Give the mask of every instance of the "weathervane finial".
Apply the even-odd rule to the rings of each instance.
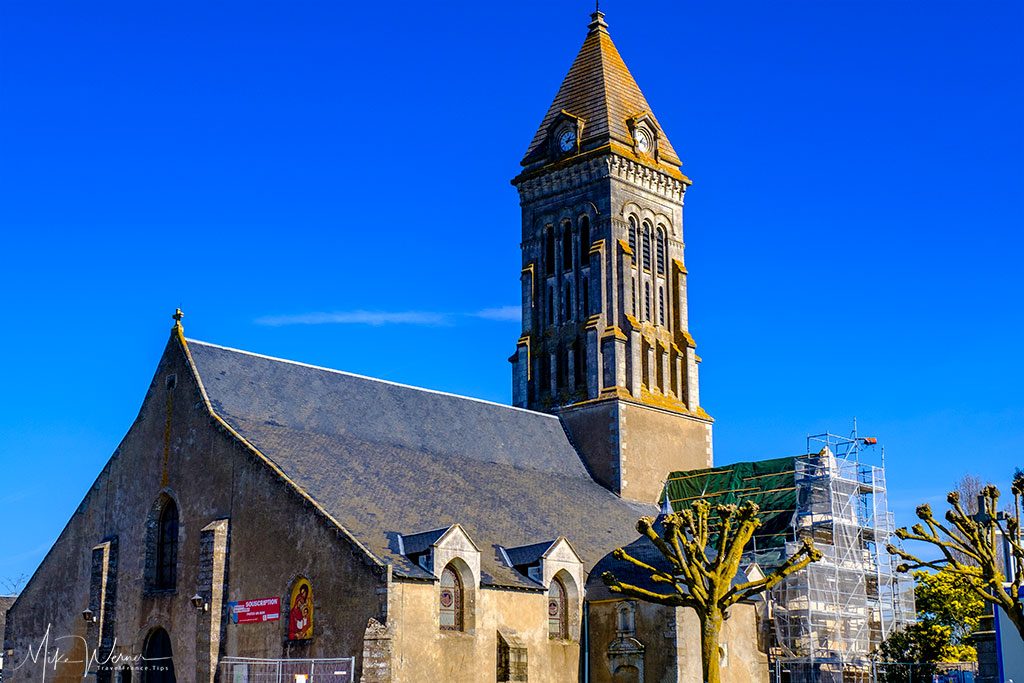
[[[607,24],[604,20],[604,15],[600,8],[600,0],[595,0],[595,11],[591,16],[591,21],[588,26],[590,33],[599,32],[607,33]]]

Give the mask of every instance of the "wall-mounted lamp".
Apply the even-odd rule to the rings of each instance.
[[[196,593],[190,600],[192,604],[196,609],[197,611],[204,612],[209,611],[209,604],[205,600],[200,594]]]
[[[82,613],[83,620],[88,623],[94,623],[98,621],[98,620],[94,613],[90,608],[86,608]]]

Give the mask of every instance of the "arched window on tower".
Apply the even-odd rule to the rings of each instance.
[[[645,222],[643,226],[642,260],[643,268],[649,272],[651,268],[651,229],[649,223]]]
[[[578,336],[573,343],[575,384],[577,388],[585,388],[587,384],[586,369],[586,355],[584,346]]]
[[[548,603],[549,637],[553,639],[568,639],[568,612],[565,586],[560,579],[556,577],[551,582],[549,589]]]
[[[564,271],[568,271],[572,269],[573,265],[572,232],[571,225],[568,221],[563,224],[562,241],[562,266]]]
[[[554,320],[555,307],[554,304],[554,288],[550,286],[548,287],[547,306],[547,321],[549,325],[554,325]]]
[[[631,216],[629,218],[629,230],[628,241],[630,249],[633,254],[633,261],[635,267],[638,263],[637,258],[638,257],[637,250],[637,222],[635,217]]]
[[[646,281],[645,286],[645,297],[644,320],[649,322],[651,319],[651,290],[650,283]]]
[[[557,356],[556,371],[556,386],[560,391],[568,387],[568,354],[565,348],[559,348]]]
[[[590,231],[590,218],[585,215],[581,217],[579,226],[580,262],[583,266],[589,265],[590,259],[590,248],[591,244]]]
[[[663,287],[658,287],[658,300],[659,320],[659,324],[663,326],[665,325],[665,310],[664,291]]]
[[[632,293],[632,314],[635,318],[638,314],[637,299],[638,298],[637,287],[637,281],[635,277],[633,277],[632,280],[631,295]]]
[[[440,620],[440,626],[442,630],[462,631],[464,627],[464,591],[462,581],[456,569],[450,563],[442,572],[440,579],[439,604]]]
[[[548,354],[542,354],[539,359],[539,378],[538,397],[548,395],[551,391],[551,362]]]
[[[176,575],[178,548],[179,519],[177,507],[173,499],[168,499],[160,513],[158,522],[155,557],[156,561],[154,588],[158,590],[170,590],[176,588]]]
[[[555,271],[555,241],[554,230],[552,226],[546,226],[544,232],[545,252],[544,250],[545,260],[545,274],[552,275]]]
[[[666,269],[666,234],[663,226],[659,226],[657,232],[656,259],[657,257],[657,271],[659,275],[665,275]]]
[[[584,277],[581,282],[581,288],[580,297],[582,316],[584,320],[589,317],[590,313],[589,298],[589,287],[588,278]]]
[[[569,321],[575,319],[573,305],[572,289],[570,283],[565,283],[564,288],[564,306],[562,314],[562,321]]]

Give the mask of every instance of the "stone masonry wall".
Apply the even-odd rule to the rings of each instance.
[[[115,655],[141,655],[147,636],[158,626],[169,632],[178,680],[210,680],[212,665],[222,655],[265,657],[355,657],[361,666],[364,632],[371,619],[386,620],[386,572],[372,565],[315,508],[210,418],[176,337],[171,338],[137,419],[9,613],[6,648],[14,649],[5,672],[9,681],[39,680],[41,663],[29,660],[29,648],[38,648],[50,634],[50,654],[73,643],[75,659],[116,638]],[[315,603],[314,640],[302,644],[286,643],[286,613],[277,621],[246,625],[229,623],[227,601],[279,596],[286,611],[287,591],[298,575],[311,579]],[[162,495],[175,499],[180,513],[177,584],[172,592],[146,589],[148,524],[155,501]],[[113,602],[105,607],[103,634],[81,618],[93,595],[93,548],[116,538],[116,561],[108,561],[106,594]],[[81,681],[82,663],[66,662],[51,668],[46,680]],[[210,612],[198,612],[190,600],[198,592],[210,606]]]

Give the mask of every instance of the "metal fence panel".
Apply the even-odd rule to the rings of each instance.
[[[772,683],[974,683],[977,673],[977,663],[971,662],[964,663],[868,662],[861,665],[840,664],[836,662],[780,661],[776,660],[771,672]]]
[[[291,659],[270,659],[231,657],[221,659],[220,668],[220,680],[224,683],[354,683],[355,658]]]

